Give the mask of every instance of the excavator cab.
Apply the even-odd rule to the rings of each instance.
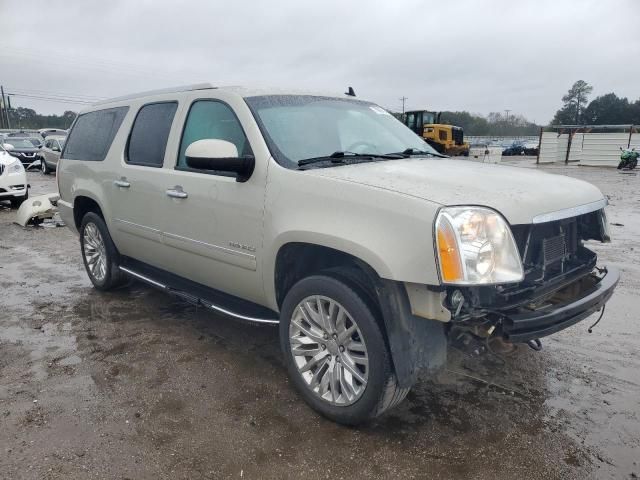
[[[464,142],[463,130],[461,127],[440,123],[440,118],[441,112],[434,112],[424,110],[420,111],[410,111],[405,113],[404,118],[404,123],[413,131],[420,136],[435,149],[440,153],[453,156],[458,155],[463,155],[468,156],[469,152],[469,144]]]

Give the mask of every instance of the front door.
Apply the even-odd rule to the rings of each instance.
[[[189,96],[182,133],[176,153],[171,181],[162,186],[167,190],[162,203],[163,218],[163,241],[170,251],[166,259],[170,271],[207,286],[260,303],[264,301],[261,272],[263,209],[268,157],[262,148],[256,156],[256,168],[248,181],[240,183],[224,172],[196,170],[186,166],[185,150],[193,142],[203,139],[219,139],[229,141],[236,146],[239,156],[255,155],[239,116],[247,123],[253,122],[246,104],[232,97],[225,99],[224,92],[217,98],[199,98],[199,92]],[[252,131],[257,131],[255,124],[250,126]]]

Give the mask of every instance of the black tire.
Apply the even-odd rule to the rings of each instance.
[[[11,204],[12,208],[18,209],[28,198],[29,194],[28,187],[27,190],[24,196],[20,197],[12,197],[10,201],[11,201]]]
[[[280,341],[286,367],[293,383],[300,394],[309,405],[326,418],[345,425],[358,425],[371,420],[401,402],[411,388],[399,388],[380,324],[364,295],[358,293],[356,289],[341,280],[323,275],[316,275],[302,279],[289,290],[282,305],[280,323]],[[337,302],[346,309],[357,324],[366,346],[368,358],[368,377],[365,389],[355,402],[347,405],[335,405],[317,395],[307,384],[295,363],[291,347],[289,331],[294,311],[302,300],[313,295],[321,295]]]
[[[42,159],[41,157],[41,172],[45,175],[49,175],[49,174],[51,171],[43,157]]]
[[[80,230],[80,238],[81,252],[85,268],[90,279],[96,289],[103,291],[107,291],[116,288],[125,282],[126,278],[119,268],[119,254],[111,238],[106,225],[102,217],[94,212],[90,212],[85,214],[82,220]],[[89,225],[94,225],[100,233],[104,246],[104,252],[106,257],[104,278],[98,278],[92,273],[87,261],[85,239],[85,231]]]

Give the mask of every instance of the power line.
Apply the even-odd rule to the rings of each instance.
[[[59,97],[79,99],[85,99],[89,101],[98,101],[103,100],[106,98],[93,95],[78,94],[58,92],[53,92],[44,90],[30,89],[20,88],[16,88],[8,86],[7,89],[8,90],[21,94],[41,95]]]
[[[21,97],[49,101],[61,103],[74,104],[80,104],[89,105],[96,102],[84,100],[72,99],[68,99],[56,97],[41,96],[33,95],[20,94],[11,92],[7,92],[5,96],[17,97]]]
[[[156,78],[161,77],[168,79],[175,79],[175,77],[159,70],[154,70],[139,64],[130,64],[98,59],[94,57],[67,54],[56,57],[55,61],[43,57],[41,53],[21,49],[17,49],[0,44],[0,57],[8,57],[27,58],[37,60],[38,64],[48,64],[58,67],[70,66],[77,70],[95,69],[121,75],[133,75]]]
[[[11,89],[7,88],[8,94],[9,95],[20,97],[32,97],[37,98],[39,97],[48,99],[52,99],[67,100],[75,102],[95,103],[101,100],[99,99],[93,99],[80,97],[70,96],[57,95],[37,94],[25,93]]]

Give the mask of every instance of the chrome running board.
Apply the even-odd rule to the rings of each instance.
[[[194,305],[200,305],[211,310],[233,318],[255,323],[275,325],[279,323],[279,319],[275,318],[265,318],[257,316],[240,313],[228,308],[215,303],[208,299],[202,297],[160,282],[155,280],[149,276],[138,272],[128,267],[119,266],[119,269],[126,274],[153,286],[163,290],[180,298]],[[273,311],[274,316],[278,315]],[[260,308],[265,307],[256,306]]]

